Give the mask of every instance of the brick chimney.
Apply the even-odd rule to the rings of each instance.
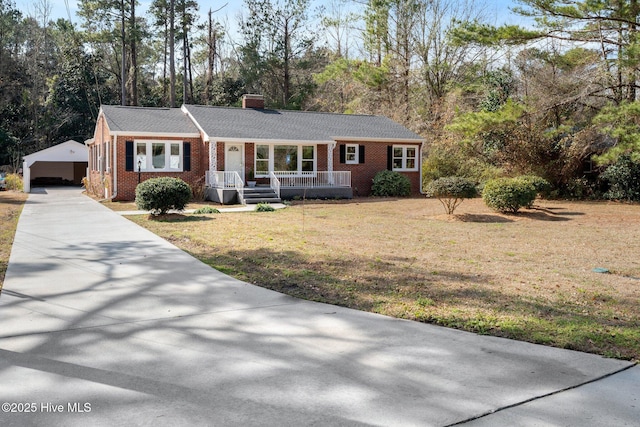
[[[264,109],[264,99],[263,95],[253,94],[245,94],[242,98],[242,108],[245,109],[249,108],[258,109]]]

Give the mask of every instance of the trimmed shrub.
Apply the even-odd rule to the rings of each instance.
[[[411,184],[408,178],[404,175],[398,172],[386,170],[377,173],[373,179],[372,192],[373,196],[392,197],[407,196],[411,194]]]
[[[256,211],[259,212],[270,212],[275,211],[275,208],[268,203],[258,203],[256,207]]]
[[[453,214],[458,205],[466,198],[474,198],[477,194],[477,190],[474,183],[465,178],[459,177],[443,177],[435,180],[428,184],[426,189],[428,196],[437,198],[441,203],[449,215]]]
[[[194,211],[194,214],[217,214],[221,212],[217,209],[210,206],[205,206]]]
[[[545,179],[539,176],[535,175],[524,175],[517,177],[517,179],[530,183],[534,188],[536,190],[537,194],[542,196],[548,194],[551,189],[551,184]]]
[[[136,194],[135,201],[138,208],[144,210],[150,211],[152,215],[157,215],[164,214],[171,209],[179,211],[183,210],[192,197],[191,188],[187,183],[178,178],[164,177],[152,178],[142,182],[136,187],[135,194]]]
[[[551,188],[551,186],[549,182],[543,178],[535,175],[525,175],[515,178],[515,179],[532,185],[535,190],[537,195],[545,197],[549,195]],[[531,208],[534,200],[532,200],[530,204],[525,207]]]
[[[530,206],[535,198],[537,193],[533,185],[525,180],[514,178],[498,178],[487,182],[484,187],[482,197],[487,206],[497,211],[505,213],[515,213],[522,207]]]

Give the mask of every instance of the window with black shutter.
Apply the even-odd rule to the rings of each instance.
[[[132,141],[126,141],[125,144],[125,170],[128,171],[133,171],[134,169],[134,142]]]

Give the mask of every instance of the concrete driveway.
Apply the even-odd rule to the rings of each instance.
[[[21,216],[0,301],[0,401],[9,403],[0,414],[0,426],[52,425],[71,426],[151,425],[155,426],[268,425],[276,426],[327,425],[442,426],[467,422],[471,425],[602,425],[638,425],[640,421],[640,371],[629,363],[587,354],[473,334],[296,299],[229,278],[85,196],[78,189],[52,188],[30,194]]]

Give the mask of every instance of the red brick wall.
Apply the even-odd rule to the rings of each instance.
[[[328,146],[323,144],[324,145],[317,145],[317,151],[316,155],[317,169],[319,171],[327,171],[328,169],[328,157],[327,159]]]
[[[373,142],[347,142],[350,144],[356,144],[365,146],[365,162],[360,164],[352,164],[340,163],[340,144],[348,144],[339,140],[334,150],[333,159],[334,164],[333,169],[336,171],[351,171],[352,186],[354,196],[367,196],[371,195],[371,191],[372,181],[376,173],[387,169],[388,146],[394,145],[393,143]],[[412,195],[420,195],[420,189],[421,175],[419,170],[414,172],[399,172],[408,177],[411,183],[411,189]],[[418,157],[419,155],[420,144],[415,144],[418,149]],[[400,145],[415,145],[403,143]]]
[[[113,167],[113,161],[112,152],[110,149],[110,132],[104,119],[101,115],[97,122],[94,134],[94,140],[89,146],[89,167],[88,186],[87,191],[97,197],[101,198],[110,197],[113,186],[111,171]],[[99,162],[96,162],[99,156],[106,156],[109,162],[105,159],[105,170],[101,172]],[[107,142],[107,149],[105,153],[105,142]],[[109,169],[106,169],[107,164],[109,165]]]
[[[208,150],[203,142],[201,138],[149,137],[136,137],[118,136],[117,141],[117,194],[115,200],[120,201],[135,200],[135,189],[138,183],[138,171],[126,171],[125,141],[132,141],[155,140],[171,140],[187,142],[191,142],[191,170],[182,172],[140,172],[140,179],[141,182],[150,178],[163,177],[167,176],[179,178],[191,185],[199,185],[203,183],[204,176],[208,166]]]

